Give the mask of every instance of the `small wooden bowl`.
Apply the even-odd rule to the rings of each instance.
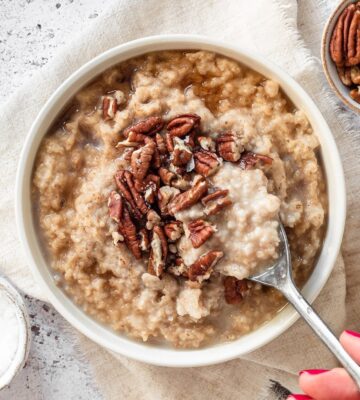
[[[350,95],[350,89],[342,83],[338,75],[336,67],[330,56],[330,43],[333,31],[339,17],[345,8],[352,3],[356,3],[358,0],[343,0],[337,7],[330,16],[325,26],[322,38],[322,47],[321,51],[322,63],[325,74],[329,83],[343,103],[354,111],[360,114],[360,104],[353,100]]]

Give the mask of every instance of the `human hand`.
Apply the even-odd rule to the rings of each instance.
[[[345,370],[342,368],[337,368],[330,370],[305,370],[300,372],[299,385],[301,389],[305,394],[293,394],[289,396],[287,400],[360,400],[360,392],[356,385]],[[344,331],[340,337],[340,341],[344,348],[358,364],[360,362],[360,333],[352,331]]]

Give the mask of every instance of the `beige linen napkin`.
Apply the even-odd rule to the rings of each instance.
[[[319,60],[313,57],[300,36],[296,25],[297,9],[297,0],[227,0],[112,0],[107,2],[107,10],[90,28],[79,36],[36,76],[15,94],[0,111],[2,134],[0,144],[1,155],[0,164],[2,172],[0,176],[0,236],[2,240],[0,273],[6,274],[24,291],[38,298],[45,298],[31,276],[17,237],[13,208],[15,171],[24,138],[35,116],[50,94],[77,68],[101,52],[118,44],[144,36],[163,33],[197,33],[225,40],[257,51],[281,66],[303,85],[319,106],[331,127],[340,149],[344,161],[349,193],[348,206],[349,217],[344,244],[348,291],[345,311],[345,273],[341,256],[328,283],[315,303],[315,307],[338,333],[347,319],[348,328],[356,328],[358,313],[360,275],[356,273],[356,263],[359,253],[357,246],[360,231],[357,215],[358,207],[355,203],[359,193],[357,178],[359,136],[349,124],[348,112],[331,95],[321,71]],[[299,321],[282,336],[267,346],[241,359],[216,366],[191,369],[171,369],[150,366],[121,357],[112,355],[78,334],[78,345],[93,366],[96,379],[106,399],[195,399],[267,399],[267,389],[270,378],[280,381],[292,390],[296,389],[296,374],[298,370],[310,367],[331,367],[336,364],[328,352],[312,334],[303,322]]]

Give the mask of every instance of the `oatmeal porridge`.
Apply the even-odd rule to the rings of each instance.
[[[286,228],[291,248],[294,278],[300,286],[310,275],[323,240],[326,222],[327,200],[323,174],[318,158],[319,144],[304,113],[293,106],[276,83],[228,58],[205,51],[170,51],[152,53],[124,62],[108,70],[80,91],[43,140],[34,167],[32,193],[34,212],[45,253],[61,287],[89,314],[117,331],[136,339],[153,343],[164,343],[181,348],[194,348],[238,338],[270,320],[286,304],[281,295],[274,290],[246,280],[256,268],[275,262],[278,255],[278,231],[279,217]]]

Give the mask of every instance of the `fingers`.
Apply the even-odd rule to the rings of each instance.
[[[340,337],[340,341],[343,346],[345,349],[357,363],[360,363],[360,334],[356,332],[347,330],[343,332]]]
[[[302,390],[312,398],[318,400],[360,400],[360,394],[357,389],[356,385],[343,368],[337,368],[330,371],[323,371],[319,372],[311,371],[303,371],[300,376],[299,383]]]

